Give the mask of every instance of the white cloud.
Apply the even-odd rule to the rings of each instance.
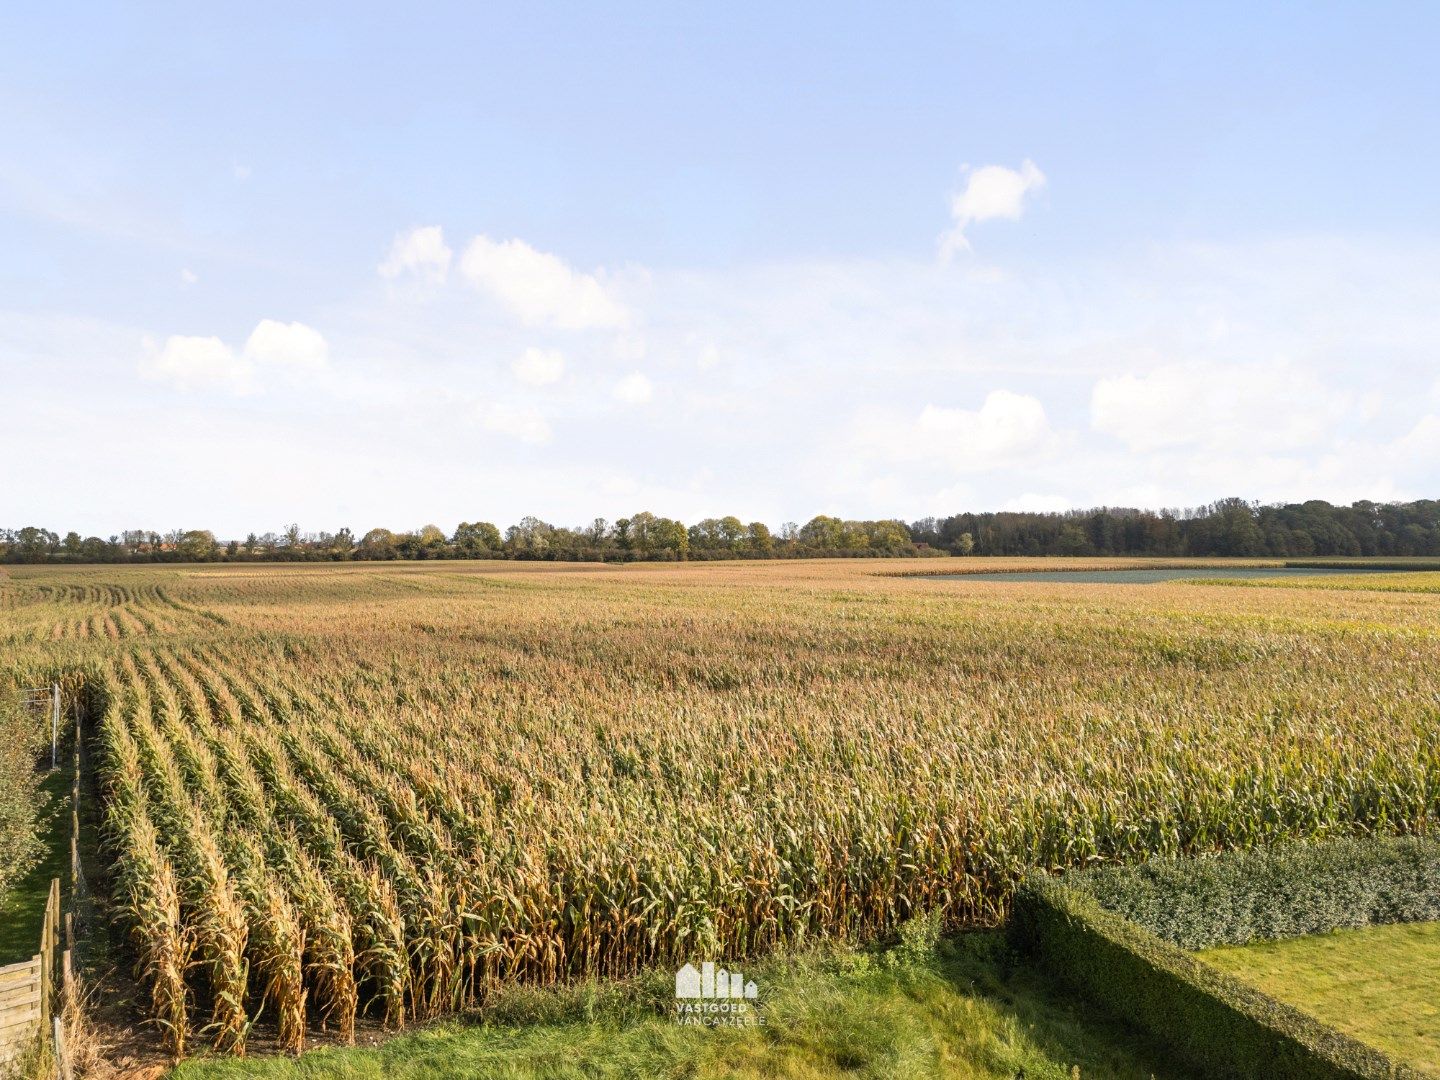
[[[1142,375],[1128,374],[1098,380],[1091,394],[1091,423],[1096,430],[1119,438],[1131,450],[1141,452],[1184,446],[1231,448],[1242,445],[1258,450],[1291,450],[1330,441],[1335,425],[1349,414],[1374,416],[1374,410],[1352,394],[1330,388],[1309,372],[1284,361],[1266,364],[1192,364],[1159,366]]]
[[[541,413],[532,407],[516,406],[495,402],[481,411],[481,422],[487,430],[510,436],[523,443],[537,445],[548,442],[552,434],[549,423]]]
[[[286,323],[265,319],[258,324],[246,343],[245,356],[256,363],[284,367],[313,369],[323,367],[328,359],[328,346],[323,336],[313,328],[298,322]]]
[[[1432,415],[1423,416],[1410,431],[1395,442],[1395,448],[1401,457],[1410,461],[1431,463],[1440,460],[1440,416]]]
[[[197,283],[199,279],[197,274],[188,268],[182,268],[179,275],[182,286],[187,287],[191,286]]]
[[[171,335],[162,348],[157,348],[151,338],[144,341],[145,353],[140,364],[140,372],[146,378],[169,382],[183,389],[218,387],[237,393],[247,393],[251,388],[252,366],[246,358],[237,356],[232,348],[216,337]]]
[[[923,441],[943,451],[962,466],[984,467],[988,463],[1010,458],[1038,446],[1050,432],[1044,408],[1037,398],[1001,389],[990,392],[979,410],[965,410],[928,405],[922,410],[916,426],[919,435]]]
[[[939,466],[946,476],[983,473],[1043,459],[1057,444],[1042,403],[1032,396],[1001,389],[989,392],[978,410],[926,405],[918,415],[901,416],[891,411],[865,410],[856,418],[850,460],[860,462],[869,459],[904,465],[911,469]]]
[[[1072,508],[1073,502],[1064,496],[1027,492],[1008,500],[1001,505],[1000,510],[1016,512],[1061,512]]]
[[[162,348],[157,348],[152,339],[146,338],[139,369],[143,377],[170,383],[183,390],[217,388],[244,395],[254,389],[257,366],[294,371],[319,369],[327,363],[328,345],[319,331],[298,322],[284,323],[266,319],[258,323],[240,352],[216,337],[171,335]]]
[[[563,375],[565,364],[563,354],[557,350],[545,350],[530,346],[512,365],[512,370],[517,378],[524,383],[537,386],[548,385],[558,382]]]
[[[597,276],[572,270],[563,260],[552,254],[540,252],[519,238],[498,242],[482,235],[473,239],[461,259],[460,271],[473,287],[497,300],[527,325],[550,325],[564,329],[610,329],[626,327],[631,317],[625,307],[613,297]]]
[[[378,276],[354,299],[333,304],[321,324],[344,377],[306,378],[306,396],[287,393],[284,369],[250,363],[256,398],[234,411],[222,396],[245,385],[243,344],[256,319],[221,337],[235,353],[208,364],[165,361],[169,379],[212,388],[183,398],[107,365],[135,350],[144,328],[121,325],[101,333],[36,314],[0,313],[0,352],[40,395],[62,390],[97,416],[118,402],[151,427],[182,411],[223,428],[227,416],[268,417],[293,439],[390,446],[395,475],[361,484],[307,463],[311,497],[339,499],[369,511],[327,510],[335,523],[400,522],[422,494],[461,514],[464,494],[415,480],[425,459],[449,453],[469,488],[484,487],[501,522],[532,511],[559,522],[614,515],[645,506],[675,516],[688,507],[779,523],[830,508],[848,518],[1049,504],[1191,506],[1229,494],[1265,499],[1433,496],[1440,482],[1433,432],[1439,418],[1440,289],[1434,245],[1420,238],[1396,244],[1370,239],[1233,245],[1154,245],[1015,265],[1008,279],[981,282],[968,258],[947,272],[926,252],[909,259],[830,258],[660,270],[641,288],[626,274],[605,279],[636,313],[631,328],[592,335],[565,335],[525,326],[473,292],[458,268],[464,244],[456,245],[449,290],[390,288]],[[511,372],[528,347],[559,348],[567,365],[560,381],[537,392]],[[655,455],[655,441],[724,445],[729,465],[706,481],[695,455]],[[622,378],[636,371],[654,381],[651,403],[627,407],[611,395]],[[500,409],[494,426],[550,440],[538,447],[483,425],[491,399],[538,406],[540,417]],[[596,476],[632,474],[644,499],[606,493]],[[1044,403],[1013,408],[986,398],[999,388]],[[485,393],[475,357],[489,357],[500,382]],[[706,372],[695,365],[712,342],[722,361]],[[644,417],[644,424],[614,424],[615,413]],[[207,333],[179,322],[161,328]]]
[[[1047,179],[1035,164],[1027,158],[1018,171],[997,165],[987,165],[969,172],[966,187],[951,197],[952,228],[941,237],[941,254],[946,260],[959,251],[967,251],[971,248],[964,231],[972,224],[996,219],[1017,220],[1022,216],[1027,195],[1045,185]]]
[[[653,386],[650,380],[642,373],[634,372],[621,379],[612,392],[615,399],[627,404],[642,404],[650,401],[653,396]]]
[[[438,226],[418,227],[395,236],[389,255],[377,270],[384,277],[393,279],[408,273],[435,283],[445,283],[452,259],[452,251],[445,242],[442,229]]]
[[[235,163],[232,167],[232,172],[235,180],[242,183],[246,182],[252,176],[252,168],[248,165],[239,163]]]

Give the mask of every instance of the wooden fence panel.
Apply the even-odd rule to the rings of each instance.
[[[0,968],[0,1068],[23,1055],[33,1043],[41,1027],[43,1003],[42,983],[43,959],[38,955],[32,959]]]
[[[60,881],[52,878],[41,930],[40,953],[30,960],[0,967],[0,1066],[22,1056],[42,1031],[48,1031],[55,1008],[55,982],[57,953],[61,924]]]

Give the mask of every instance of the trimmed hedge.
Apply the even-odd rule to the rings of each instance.
[[[1038,877],[1027,880],[1015,895],[1010,924],[1012,942],[1062,979],[1118,1014],[1160,1037],[1192,1066],[1213,1077],[1277,1080],[1421,1080],[1422,1074],[1217,970],[1140,926],[1102,908],[1095,898],[1054,879]]]
[[[1066,883],[1095,897],[1103,907],[1143,927],[1172,944],[1190,950],[1323,933],[1339,929],[1402,922],[1440,920],[1440,838],[1403,837],[1335,840],[1293,844],[1191,859],[1156,859],[1130,867],[1105,867],[1067,875]]]

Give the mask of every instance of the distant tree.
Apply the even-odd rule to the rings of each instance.
[[[657,539],[653,532],[657,519],[655,515],[647,511],[643,511],[632,516],[629,520],[629,535],[632,550],[643,556],[647,556],[655,550]]]
[[[421,528],[416,535],[416,558],[439,558],[445,556],[447,549],[447,538],[441,529],[436,525],[430,524]]]
[[[744,538],[746,533],[745,527],[736,516],[727,516],[719,520],[716,531],[718,541],[727,548],[736,548]]]
[[[836,518],[819,514],[798,530],[797,539],[802,545],[815,551],[832,551],[840,547],[844,531],[844,523]]]
[[[656,518],[650,528],[650,536],[653,550],[666,553],[682,560],[688,556],[689,548],[689,532],[681,522],[667,518]]]
[[[517,557],[526,558],[543,557],[549,550],[554,529],[551,525],[533,516],[527,516],[506,531],[504,547]]]
[[[1093,546],[1083,529],[1074,523],[1067,522],[1061,527],[1060,532],[1056,545],[1056,554],[1074,556],[1092,554]]]
[[[874,522],[865,523],[868,543],[871,548],[893,553],[912,547],[912,540],[909,530],[903,522],[896,520],[883,520]]]
[[[216,539],[209,530],[189,530],[180,534],[176,549],[180,556],[187,561],[204,561],[213,557],[216,551]]]
[[[763,522],[751,522],[746,530],[746,546],[748,550],[762,557],[772,554],[774,549],[774,541],[770,530]]]
[[[392,531],[382,528],[375,528],[366,533],[360,542],[359,553],[366,559],[392,559],[396,557],[398,546],[398,539]]]
[[[472,558],[499,553],[502,549],[503,541],[498,528],[492,523],[480,521],[471,523],[461,522],[451,539],[457,554]]]

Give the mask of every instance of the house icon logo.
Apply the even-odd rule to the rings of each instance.
[[[713,962],[704,962],[699,970],[689,962],[679,969],[675,977],[675,995],[677,999],[710,999],[755,1000],[759,994],[756,984],[753,980],[747,982],[741,972],[717,969]]]
[[[712,1027],[747,1027],[765,1024],[765,1019],[757,1007],[758,990],[755,981],[745,979],[743,973],[716,967],[715,963],[703,962],[700,967],[687,963],[675,973],[675,1019],[678,1024]]]

